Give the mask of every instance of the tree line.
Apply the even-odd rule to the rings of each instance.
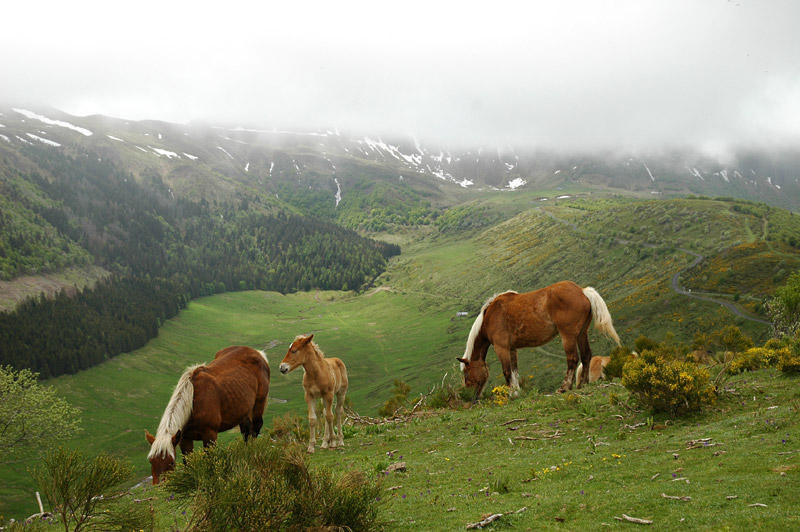
[[[83,370],[118,354],[136,349],[157,335],[159,325],[176,314],[192,298],[233,290],[256,289],[287,293],[314,288],[344,290],[361,288],[384,270],[388,258],[401,252],[398,246],[368,239],[330,222],[294,214],[254,202],[193,201],[174,197],[158,175],[132,176],[91,153],[69,156],[54,150],[38,150],[30,154],[43,172],[26,174],[4,172],[0,186],[17,191],[14,204],[16,216],[8,215],[0,226],[0,242],[18,241],[37,231],[21,231],[22,220],[50,238],[32,237],[29,254],[5,254],[21,259],[12,269],[19,273],[34,273],[63,267],[72,257],[77,264],[89,257],[113,275],[85,290],[63,291],[51,300],[42,296],[27,299],[10,312],[0,313],[0,363],[33,370],[45,378]],[[62,251],[63,260],[53,265],[54,246]],[[89,252],[64,255],[65,250],[75,248]]]

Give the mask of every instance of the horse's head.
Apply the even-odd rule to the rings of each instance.
[[[175,466],[175,446],[179,442],[181,434],[180,431],[172,438],[172,449],[164,448],[159,448],[162,446],[153,447],[156,438],[145,429],[145,436],[151,447],[151,451],[148,456],[151,466],[152,481],[154,485],[158,484],[161,476],[167,472],[173,470]]]
[[[488,382],[489,378],[488,366],[485,360],[479,359],[472,361],[462,358],[456,359],[463,364],[463,378],[465,387],[470,388],[475,390],[475,402],[480,398]]]
[[[295,369],[300,365],[304,364],[306,359],[306,349],[312,349],[311,342],[313,334],[306,336],[299,336],[293,341],[279,367],[281,373],[285,374]]]

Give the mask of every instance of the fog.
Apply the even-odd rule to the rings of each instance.
[[[574,1],[522,2],[239,2],[215,3],[142,1],[134,3],[47,0],[4,5],[4,27],[0,37],[0,104],[48,105],[76,115],[100,114],[133,120],[150,119],[272,129],[332,129],[370,135],[412,135],[424,140],[459,145],[507,145],[564,149],[644,149],[691,146],[718,153],[739,146],[800,146],[800,2],[753,0]]]

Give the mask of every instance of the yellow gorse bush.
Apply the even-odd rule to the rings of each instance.
[[[690,362],[678,360],[670,356],[662,356],[657,347],[653,350],[645,350],[640,357],[627,363],[624,368],[622,383],[639,403],[655,412],[664,412],[676,415],[698,410],[715,403],[716,396],[708,371]]]
[[[501,406],[505,405],[509,402],[510,396],[510,388],[506,385],[502,385],[496,387],[492,389],[492,400],[495,405]]]

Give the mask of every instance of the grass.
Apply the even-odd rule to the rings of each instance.
[[[433,233],[418,239],[404,234],[403,255],[393,258],[389,270],[376,281],[383,290],[359,295],[337,292],[314,292],[285,295],[269,292],[236,292],[195,300],[176,318],[168,321],[143,349],[116,357],[91,370],[49,381],[58,394],[82,410],[84,431],[68,444],[91,453],[104,452],[130,460],[139,480],[150,474],[143,430],[154,431],[177,379],[186,366],[209,361],[217,350],[236,343],[266,349],[273,372],[265,432],[271,419],[291,411],[305,418],[300,371],[284,376],[276,368],[295,335],[313,332],[324,353],[344,359],[352,382],[348,397],[359,414],[373,416],[390,395],[395,377],[411,385],[410,397],[417,397],[457,371],[454,358],[463,354],[464,342],[477,310],[488,296],[505,289],[531,290],[565,278],[596,287],[607,301],[620,336],[629,346],[641,333],[659,341],[672,332],[676,341],[690,342],[696,331],[706,332],[737,324],[759,344],[767,328],[742,321],[717,305],[685,298],[670,291],[669,277],[691,263],[692,257],[659,241],[656,252],[643,245],[658,226],[646,214],[672,217],[670,229],[679,228],[677,239],[702,239],[706,229],[689,224],[695,214],[715,229],[716,220],[730,217],[727,235],[715,237],[704,252],[744,239],[726,203],[703,200],[640,202],[614,198],[563,200],[534,209],[534,197],[498,194],[485,203],[518,214],[487,230],[449,236]],[[563,376],[564,358],[558,339],[541,348],[520,351],[520,375],[533,377],[531,386],[545,393],[555,389]],[[16,470],[0,467],[0,514],[22,516],[36,512],[33,486],[23,467]],[[440,419],[420,420],[411,424],[446,436],[492,430],[483,421],[490,410],[482,407],[462,412],[445,412]],[[527,417],[541,425],[540,413],[553,410],[550,422],[568,423],[553,416],[566,404],[555,397],[513,401],[503,415]],[[453,452],[477,458],[482,468],[494,468],[492,454],[520,453],[534,445],[527,440],[493,450],[467,439]],[[570,415],[575,419],[606,410],[601,398],[580,396]],[[415,439],[418,435],[387,429],[371,429],[387,439],[363,441],[365,447],[389,447],[398,439]],[[539,450],[524,470],[539,470],[562,463]],[[602,432],[580,435],[583,448],[591,436],[606,444],[618,436],[605,421]],[[590,338],[594,355],[606,355],[613,345],[591,329]],[[490,354],[490,387],[503,383],[496,358]],[[459,429],[442,430],[444,418],[459,419]],[[516,470],[501,471],[511,483],[524,481]],[[433,483],[448,482],[446,472],[425,477]],[[221,435],[222,444],[240,436],[231,432]],[[534,402],[525,416],[513,413]],[[633,233],[625,231],[635,220],[641,220]],[[468,311],[469,318],[456,318],[457,311]],[[564,505],[581,500],[565,496]],[[564,435],[552,440],[564,443]]]
[[[384,475],[385,497],[391,501],[384,512],[392,530],[456,530],[481,519],[484,514],[525,511],[502,518],[493,529],[565,530],[620,529],[631,526],[613,519],[623,514],[653,520],[659,530],[695,529],[708,530],[773,530],[777,527],[792,529],[800,525],[795,498],[800,482],[798,467],[800,406],[797,377],[787,378],[773,371],[761,371],[731,379],[716,408],[684,419],[648,419],[648,414],[609,404],[608,394],[613,391],[626,400],[627,394],[618,384],[588,386],[585,390],[565,397],[533,393],[501,407],[488,403],[458,411],[437,411],[426,417],[373,434],[361,426],[343,451],[317,454],[313,464],[338,470],[355,469],[374,470],[373,464],[406,461],[407,472]],[[708,438],[708,444],[692,449],[686,442]],[[688,501],[666,499],[661,494],[692,498]]]
[[[326,469],[337,475],[356,469],[381,480],[382,515],[387,530],[458,531],[492,513],[506,514],[486,529],[495,530],[625,530],[634,525],[614,519],[624,515],[650,520],[658,530],[757,530],[796,529],[800,524],[795,498],[800,485],[800,390],[797,376],[787,377],[769,369],[730,378],[714,407],[686,418],[672,419],[637,410],[620,384],[595,383],[569,395],[550,395],[531,391],[501,407],[489,400],[457,409],[427,411],[408,422],[378,426],[348,426],[344,449],[318,452],[311,457],[311,469]],[[159,522],[180,526],[181,508],[173,503],[168,484],[164,489],[140,488],[133,495],[143,498],[154,497]],[[404,461],[405,471],[384,473],[388,465]],[[616,393],[622,402],[611,405],[610,393]]]

